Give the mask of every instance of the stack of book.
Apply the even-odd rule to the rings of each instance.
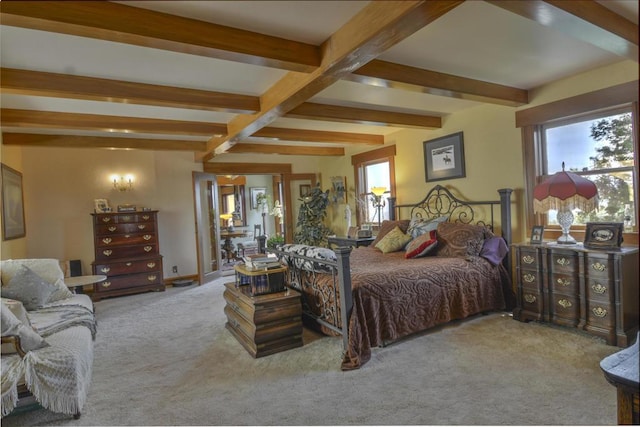
[[[259,255],[255,255],[244,257],[243,260],[247,269],[252,271],[278,268],[283,267],[275,255],[257,254]]]

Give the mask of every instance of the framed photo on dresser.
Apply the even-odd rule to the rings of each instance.
[[[544,228],[543,226],[533,226],[532,229],[531,234],[531,238],[530,243],[533,244],[541,244],[543,240],[543,236]]]

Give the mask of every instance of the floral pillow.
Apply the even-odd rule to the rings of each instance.
[[[427,219],[420,217],[415,217],[411,219],[410,224],[406,232],[411,235],[414,239],[420,235],[427,234],[432,231],[436,230],[439,223],[448,221],[448,216],[440,216],[442,217],[432,218]]]
[[[407,234],[403,231],[397,226],[393,230],[385,235],[375,246],[375,247],[379,249],[384,253],[395,252],[400,250],[404,248],[412,239],[411,235]]]
[[[279,247],[280,250],[286,253],[290,253],[316,259],[320,261],[331,261],[336,262],[337,258],[334,251],[327,248],[298,244],[286,244]],[[281,260],[286,265],[295,268],[322,273],[332,273],[332,267],[325,264],[291,256],[284,255]]]
[[[448,257],[460,257],[465,258],[469,256],[479,256],[485,236],[485,227],[477,225],[458,223],[443,222],[438,224],[437,231],[438,247],[437,256]]]
[[[425,256],[436,248],[438,243],[435,229],[413,239],[406,247],[405,258],[409,259],[412,258],[416,258]]]

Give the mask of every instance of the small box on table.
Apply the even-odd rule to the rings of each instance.
[[[286,289],[285,285],[287,268],[284,266],[269,268],[254,269],[248,268],[244,265],[234,265],[236,277],[236,286],[250,286],[251,296],[280,292]]]

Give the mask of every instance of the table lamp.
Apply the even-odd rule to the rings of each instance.
[[[576,240],[569,234],[571,224],[573,223],[574,218],[572,210],[579,209],[585,212],[590,212],[598,207],[598,193],[596,185],[591,181],[573,173],[564,171],[565,165],[563,161],[562,166],[562,171],[555,174],[534,188],[534,212],[539,213],[545,213],[551,210],[558,210],[557,219],[562,229],[562,234],[557,240],[557,244],[575,244]]]
[[[370,192],[374,194],[373,195],[372,202],[374,207],[377,208],[378,220],[378,226],[380,227],[382,219],[381,216],[381,210],[386,205],[382,197],[387,190],[386,187],[372,187]]]
[[[230,222],[233,216],[231,213],[227,213],[223,214],[220,214],[220,218],[225,221],[225,223],[227,227],[227,231],[231,232],[232,230],[233,232],[233,226]]]

